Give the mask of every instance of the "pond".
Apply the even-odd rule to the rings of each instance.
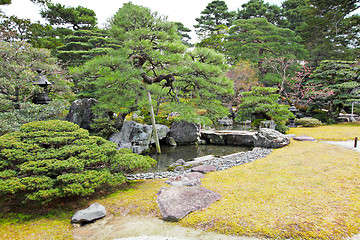
[[[250,151],[251,150],[249,147],[245,147],[226,145],[218,145],[209,144],[205,145],[184,145],[172,146],[162,145],[161,148],[162,154],[157,154],[155,149],[153,149],[149,152],[149,156],[156,160],[157,160],[157,165],[149,171],[155,172],[162,171],[166,171],[168,167],[178,159],[182,159],[186,161],[190,161],[194,158],[208,155],[223,156],[229,155],[234,153]]]

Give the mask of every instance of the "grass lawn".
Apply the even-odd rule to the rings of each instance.
[[[287,147],[275,150],[265,158],[220,172],[209,173],[202,181],[203,186],[222,194],[222,199],[212,204],[208,209],[192,213],[180,221],[180,225],[228,234],[274,238],[283,239],[287,238],[302,239],[340,239],[359,233],[360,223],[360,153],[351,150],[319,142],[298,142],[292,140],[291,144]],[[101,197],[95,197],[79,202],[63,203],[61,207],[38,210],[19,209],[15,212],[9,213],[7,204],[1,201],[0,239],[71,239],[72,233],[70,218],[75,211],[94,202],[98,202],[106,207],[108,211],[116,215],[145,215],[160,216],[156,203],[156,194],[161,187],[169,185],[164,184],[164,180],[145,180],[131,183],[126,189]],[[360,127],[351,125],[334,125],[315,128],[303,128],[291,129],[290,133],[301,135],[305,134],[319,139],[330,140],[348,140],[360,135]]]

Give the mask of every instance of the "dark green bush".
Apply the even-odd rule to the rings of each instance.
[[[303,127],[314,127],[319,126],[323,124],[322,122],[315,118],[299,118],[301,119],[296,119],[295,122],[296,125],[301,125]]]
[[[114,126],[116,125],[114,121],[109,118],[101,117],[102,118],[98,118],[94,119],[94,123],[91,124],[91,132],[93,132],[93,136],[94,135],[105,138],[105,139],[109,139],[110,136],[114,133],[118,131],[118,129]]]
[[[73,123],[57,120],[50,120],[27,123],[21,127],[20,131],[7,134],[0,137],[0,195],[14,195],[23,201],[38,201],[45,203],[58,198],[89,195],[100,189],[119,186],[127,180],[122,174],[149,168],[157,162],[151,158],[131,153],[129,150],[118,151],[115,144],[100,137],[90,136],[87,130],[82,129]]]
[[[285,124],[281,123],[277,123],[275,127],[275,131],[276,130],[284,134],[289,130],[289,126],[288,128]]]

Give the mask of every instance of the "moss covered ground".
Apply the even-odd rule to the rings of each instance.
[[[176,224],[193,228],[198,228],[231,235],[265,237],[277,239],[343,239],[349,236],[359,233],[360,223],[360,153],[351,150],[319,142],[298,142],[292,140],[290,145],[284,148],[275,150],[265,158],[221,172],[210,173],[202,180],[203,186],[222,194],[222,199],[211,205],[208,209],[192,213]],[[0,228],[0,239],[72,239],[71,217],[74,212],[89,205],[93,202],[98,202],[106,206],[109,212],[119,216],[134,215],[148,215],[160,217],[159,211],[156,204],[156,194],[161,187],[167,186],[162,179],[133,182],[123,189],[105,195],[43,207],[38,209],[28,208],[15,209],[4,200],[0,202],[1,215]],[[306,135],[320,139],[329,140],[348,140],[360,135],[360,127],[356,125],[334,125],[315,128],[303,128],[291,129],[290,133],[298,135]]]

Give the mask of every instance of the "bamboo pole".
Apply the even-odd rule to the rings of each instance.
[[[154,116],[154,112],[152,104],[151,95],[149,91],[148,93],[148,97],[150,105],[150,112],[151,118],[153,129],[154,136],[155,140],[156,149],[158,154],[161,154],[161,150],[158,136],[156,128],[155,118]]]

